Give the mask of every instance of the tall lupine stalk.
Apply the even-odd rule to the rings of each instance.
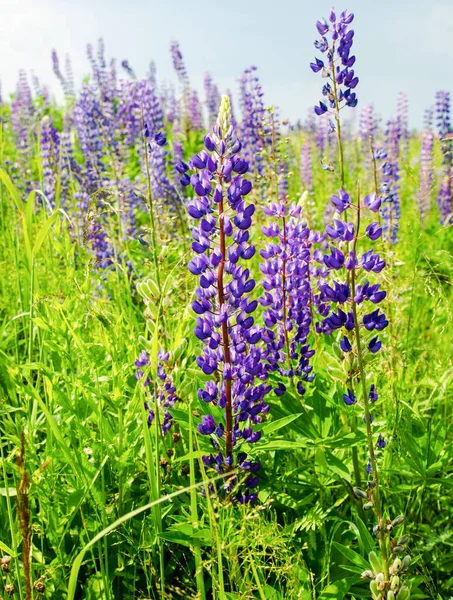
[[[395,244],[398,240],[399,223],[401,214],[400,198],[399,191],[400,169],[399,165],[400,149],[400,143],[402,131],[399,118],[388,121],[387,126],[385,140],[385,152],[387,156],[387,160],[382,167],[382,172],[383,176],[380,187],[380,192],[384,205],[382,210],[384,238],[390,244]]]
[[[366,104],[362,109],[360,113],[360,117],[359,128],[360,136],[364,144],[368,147],[370,137],[374,143],[374,141],[378,128],[378,121],[374,113],[374,108],[372,104]]]
[[[372,280],[385,269],[386,263],[373,249],[361,251],[359,242],[363,237],[363,211],[367,209],[373,212],[378,212],[382,199],[372,194],[361,201],[359,185],[355,203],[343,189],[332,197],[332,202],[339,216],[347,210],[355,215],[354,223],[336,219],[326,232],[334,243],[329,254],[325,254],[324,261],[331,274],[318,284],[322,301],[330,305],[331,312],[320,324],[320,328],[327,336],[337,332],[340,350],[349,372],[347,391],[342,396],[347,407],[358,406],[362,412],[366,430],[368,461],[364,471],[368,474],[367,491],[363,490],[360,484],[354,488],[354,494],[358,500],[365,499],[364,510],[373,510],[376,520],[374,531],[379,543],[379,557],[372,551],[369,556],[372,570],[363,572],[363,577],[371,580],[370,585],[373,599],[408,598],[409,589],[402,578],[406,571],[396,553],[404,551],[404,540],[395,551],[396,541],[390,539],[390,531],[402,522],[401,516],[391,522],[385,515],[378,457],[386,445],[384,437],[374,432],[372,408],[378,397],[378,392],[374,383],[370,383],[372,370],[369,365],[382,346],[379,333],[387,327],[388,321],[384,313],[378,306],[386,296],[386,291],[381,289],[381,284]],[[374,242],[382,236],[382,228],[377,221],[372,221],[365,229],[365,237]],[[351,409],[356,420],[358,410]],[[394,595],[386,595],[391,590]],[[399,597],[400,590],[404,590]]]
[[[241,146],[231,126],[231,113],[229,99],[224,94],[216,124],[211,135],[205,137],[205,150],[194,156],[187,165],[181,163],[182,183],[192,185],[196,195],[188,205],[189,215],[200,223],[192,230],[194,241],[192,245],[195,256],[189,263],[189,270],[200,278],[192,308],[198,316],[194,333],[204,344],[203,354],[197,358],[197,364],[205,374],[214,376],[198,392],[200,399],[224,409],[224,421],[217,422],[211,414],[204,415],[198,429],[201,434],[210,436],[217,454],[203,457],[204,464],[226,474],[224,489],[229,493],[235,492],[235,498],[242,503],[256,500],[258,480],[255,474],[261,464],[249,460],[243,451],[234,456],[233,449],[242,440],[252,444],[260,439],[261,433],[253,430],[253,424],[260,422],[269,409],[263,399],[272,387],[265,384],[266,374],[260,343],[261,329],[254,325],[253,313],[257,307],[257,302],[248,296],[256,285],[248,270],[239,263],[251,259],[255,253],[255,247],[249,244],[249,231],[256,206],[246,203],[245,197],[251,192],[252,184],[242,176],[248,171],[248,163],[237,156]],[[240,471],[244,472],[245,492],[241,487]],[[186,172],[190,169],[194,171],[190,178]]]
[[[439,219],[442,224],[453,224],[453,174],[452,159],[453,145],[451,141],[451,136],[452,130],[450,118],[450,96],[449,92],[439,90],[436,94],[436,115],[437,127],[441,143],[443,159],[443,168],[437,201],[439,212]]]
[[[401,132],[401,144],[404,158],[406,157],[408,150],[409,140],[410,136],[408,116],[408,97],[404,92],[400,92],[397,99],[397,109],[396,113],[400,128]]]
[[[181,50],[178,42],[173,40],[170,45],[170,51],[174,68],[181,86],[182,94],[183,116],[183,121],[185,129],[189,127],[188,118],[189,112],[190,96],[191,94],[189,78]]]
[[[264,167],[262,153],[265,143],[265,139],[263,133],[265,110],[263,100],[263,92],[256,72],[257,68],[254,65],[244,71],[240,79],[240,102],[242,113],[242,121],[240,127],[240,132],[244,151],[244,155],[250,167],[250,171],[255,171],[259,175],[263,174]]]
[[[308,139],[304,141],[301,149],[300,162],[300,171],[303,187],[307,190],[311,191],[313,187],[312,174],[312,169],[311,146]]]
[[[341,133],[340,110],[347,106],[354,108],[357,104],[357,96],[352,90],[356,87],[359,81],[352,68],[355,62],[355,56],[349,56],[353,44],[354,30],[348,28],[355,16],[345,10],[340,14],[338,20],[334,9],[332,9],[329,16],[329,23],[324,19],[316,23],[317,30],[321,37],[314,42],[315,46],[322,54],[326,54],[327,60],[326,64],[320,58],[315,58],[315,62],[309,64],[314,73],[321,72],[322,77],[328,80],[321,89],[327,103],[321,101],[313,108],[318,117],[327,113],[334,117],[338,145],[339,173],[341,188],[345,188],[345,171],[343,147]]]
[[[301,395],[305,393],[305,382],[311,382],[314,378],[309,360],[315,354],[308,342],[311,323],[310,256],[309,230],[306,223],[301,219],[301,207],[293,203],[289,205],[286,194],[280,194],[279,201],[264,208],[265,214],[274,220],[262,229],[264,235],[272,240],[260,254],[265,261],[259,266],[264,276],[263,283],[264,293],[260,298],[260,303],[265,308],[262,338],[266,345],[266,367],[269,372],[277,372],[283,379],[274,390],[278,396],[284,395],[288,386],[292,391]]]
[[[51,54],[53,71],[56,76],[60,82],[62,86],[64,94],[66,99],[74,98],[75,94],[73,77],[71,64],[69,55],[66,55],[65,64],[65,75],[62,74],[59,61],[58,55],[55,49],[53,49]]]
[[[420,173],[420,182],[418,194],[418,201],[421,221],[424,222],[427,212],[431,209],[431,204],[430,200],[431,196],[433,180],[433,147],[434,137],[432,131],[423,131],[421,135]]]
[[[50,210],[55,208],[57,189],[60,185],[60,175],[59,171],[60,155],[60,137],[57,131],[51,122],[49,116],[45,116],[41,122],[40,135],[40,154],[42,170],[42,185],[44,194]]]
[[[212,77],[209,73],[205,73],[204,79],[205,99],[208,117],[208,123],[209,129],[215,124],[217,117],[218,107],[220,103],[220,95],[217,86],[213,81]]]

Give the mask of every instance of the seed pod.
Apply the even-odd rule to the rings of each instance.
[[[391,523],[392,528],[393,528],[397,527],[403,523],[405,519],[404,515],[400,515],[394,519]]]
[[[166,453],[168,457],[172,457],[174,453],[174,450],[170,448],[170,449],[167,450]]]
[[[1,569],[4,573],[8,573],[9,571],[9,563],[2,563],[1,565]]]
[[[410,598],[410,593],[409,589],[405,586],[403,586],[398,593],[396,597],[397,599],[398,600],[409,600]]]
[[[179,442],[181,439],[181,434],[178,432],[174,432],[172,435],[172,441],[175,443]]]
[[[390,589],[387,593],[387,600],[395,600],[395,596],[393,591],[391,590]]]
[[[364,504],[363,507],[364,510],[369,510],[373,508],[374,504],[373,502],[368,502]]]
[[[398,575],[394,575],[391,580],[391,590],[396,591],[399,587],[400,583],[400,579]]]
[[[361,577],[364,579],[373,580],[374,578],[374,574],[372,571],[368,570],[367,570],[363,572],[362,571]]]
[[[182,469],[181,470],[182,475],[188,476],[187,475],[189,474],[190,470],[190,469],[189,465],[183,465]]]
[[[382,573],[378,573],[375,580],[376,581],[377,589],[380,590],[380,591],[385,589],[385,583],[386,585],[384,573],[380,572]]]
[[[406,555],[403,559],[402,564],[402,568],[407,569],[408,569],[411,563],[411,557],[410,555]]]
[[[408,535],[404,535],[398,540],[397,545],[405,545],[407,542],[409,538]]]
[[[39,580],[35,582],[34,587],[37,593],[43,594],[45,591],[46,587],[43,581]]]
[[[397,545],[393,548],[392,552],[395,554],[402,554],[405,550],[404,546],[401,546]]]
[[[371,551],[368,556],[370,564],[375,574],[376,575],[382,571],[382,567],[381,562],[378,557],[376,553],[377,552]]]
[[[362,498],[363,499],[368,500],[368,496],[367,495],[364,491],[357,487],[354,487],[353,490],[354,495],[358,498]]]
[[[369,481],[367,482],[368,488],[373,489],[375,488],[376,483],[373,479],[373,481]]]
[[[164,468],[166,467],[168,463],[166,459],[165,458],[161,458],[160,461],[160,465],[163,469]]]
[[[10,595],[13,595],[15,591],[14,586],[13,584],[7,584],[4,589],[5,592]]]

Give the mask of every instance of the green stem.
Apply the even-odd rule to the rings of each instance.
[[[356,273],[353,268],[351,278],[352,306],[354,321],[354,327],[357,349],[357,354],[359,365],[360,381],[362,386],[363,400],[365,413],[367,442],[368,450],[371,462],[374,485],[373,493],[374,497],[374,510],[377,517],[379,526],[383,524],[383,517],[382,504],[378,471],[371,426],[370,404],[365,375],[364,360],[357,309],[357,305],[355,301]],[[380,533],[379,536],[379,543],[384,565],[384,573],[387,581],[389,577],[388,566],[388,557],[387,548],[385,540]],[[357,222],[353,246],[353,250],[355,254],[360,227],[360,185],[358,185],[357,216]]]

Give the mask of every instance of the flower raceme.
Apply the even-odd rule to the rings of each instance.
[[[323,78],[327,79],[321,92],[326,99],[313,108],[318,117],[332,111],[338,112],[343,106],[355,107],[357,103],[357,97],[354,91],[359,81],[352,68],[355,62],[355,56],[350,56],[355,31],[348,28],[355,16],[345,10],[337,17],[336,12],[332,9],[327,22],[324,18],[317,22],[316,26],[320,37],[313,43],[321,53],[326,55],[327,61],[317,58],[310,65],[311,69],[316,73],[320,72]]]
[[[264,260],[260,267],[264,276],[263,283],[264,293],[260,298],[261,305],[265,307],[264,318],[263,340],[266,344],[266,368],[270,373],[275,371],[292,382],[294,377],[298,378],[297,389],[300,394],[306,393],[303,383],[313,381],[312,366],[308,363],[314,352],[307,343],[311,322],[310,255],[311,238],[308,226],[300,219],[301,207],[294,204],[287,206],[285,196],[281,201],[263,209],[266,215],[276,220],[262,228],[263,234],[272,240],[261,252],[261,256]],[[280,382],[275,390],[277,395],[282,395],[286,390],[285,384]]]
[[[329,335],[336,331],[343,332],[340,338],[339,345],[345,359],[352,363],[357,357],[360,350],[366,361],[378,352],[383,345],[377,334],[387,328],[388,320],[378,305],[385,299],[386,293],[379,282],[369,281],[371,276],[380,274],[386,265],[385,260],[371,249],[359,254],[357,246],[359,238],[375,241],[382,236],[382,227],[375,220],[366,227],[364,236],[360,236],[361,214],[364,208],[368,208],[371,212],[378,212],[382,200],[374,194],[365,197],[363,203],[353,204],[349,194],[341,190],[330,199],[338,215],[352,209],[356,215],[356,223],[333,219],[332,224],[327,226],[326,233],[332,242],[329,252],[322,257],[328,273],[317,282],[320,296],[320,313],[323,318],[317,325],[317,331]],[[357,404],[357,397],[351,388],[342,396],[346,405]],[[373,383],[367,401],[374,402],[378,397]],[[366,308],[371,304],[373,309]]]
[[[245,472],[245,491],[239,490],[235,497],[241,502],[255,501],[257,496],[255,488],[259,480],[253,474],[259,467],[259,463],[250,462],[244,453],[239,453],[235,460],[233,450],[240,440],[253,444],[260,439],[261,433],[253,430],[253,425],[261,422],[269,407],[263,400],[272,387],[265,383],[267,374],[264,367],[263,352],[260,348],[261,330],[255,324],[253,315],[258,304],[248,296],[256,285],[249,269],[242,265],[255,255],[255,247],[249,243],[249,233],[255,208],[254,204],[245,200],[253,186],[244,176],[248,170],[248,163],[238,156],[241,146],[231,125],[230,99],[223,95],[218,119],[211,135],[205,136],[205,149],[191,158],[188,164],[180,163],[177,168],[181,174],[181,184],[192,186],[196,196],[187,203],[188,214],[199,224],[192,231],[194,256],[188,264],[189,271],[200,279],[192,307],[197,316],[194,333],[203,343],[203,353],[197,359],[197,363],[205,375],[212,376],[198,392],[199,399],[224,409],[224,422],[217,422],[211,414],[204,416],[197,428],[201,434],[210,436],[217,454],[202,457],[206,466],[214,467],[219,473],[231,473],[226,480],[225,489],[231,493],[239,478],[232,472],[235,465]]]

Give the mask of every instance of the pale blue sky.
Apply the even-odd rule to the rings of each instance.
[[[279,105],[282,115],[291,119],[305,118],[308,108],[318,100],[321,83],[320,77],[310,72],[309,63],[314,58],[315,20],[329,14],[331,3],[308,0],[228,0],[222,1],[141,0],[0,0],[0,76],[4,94],[13,90],[19,68],[34,70],[42,82],[54,89],[59,85],[51,70],[50,50],[55,46],[62,60],[66,52],[70,52],[77,83],[89,70],[85,45],[102,36],[105,40],[107,57],[126,58],[139,76],[145,73],[151,59],[156,60],[158,80],[175,80],[169,52],[171,38],[180,42],[192,85],[201,91],[204,71],[209,71],[221,89],[237,89],[237,80],[243,69],[252,64],[258,66],[266,103]],[[337,11],[347,8],[356,14],[354,52],[357,57],[356,72],[361,80],[358,87],[359,107],[371,101],[384,119],[392,115],[399,90],[408,93],[410,126],[421,126],[424,109],[432,104],[436,89],[453,90],[453,0],[378,0],[351,0],[344,5],[336,5]]]

